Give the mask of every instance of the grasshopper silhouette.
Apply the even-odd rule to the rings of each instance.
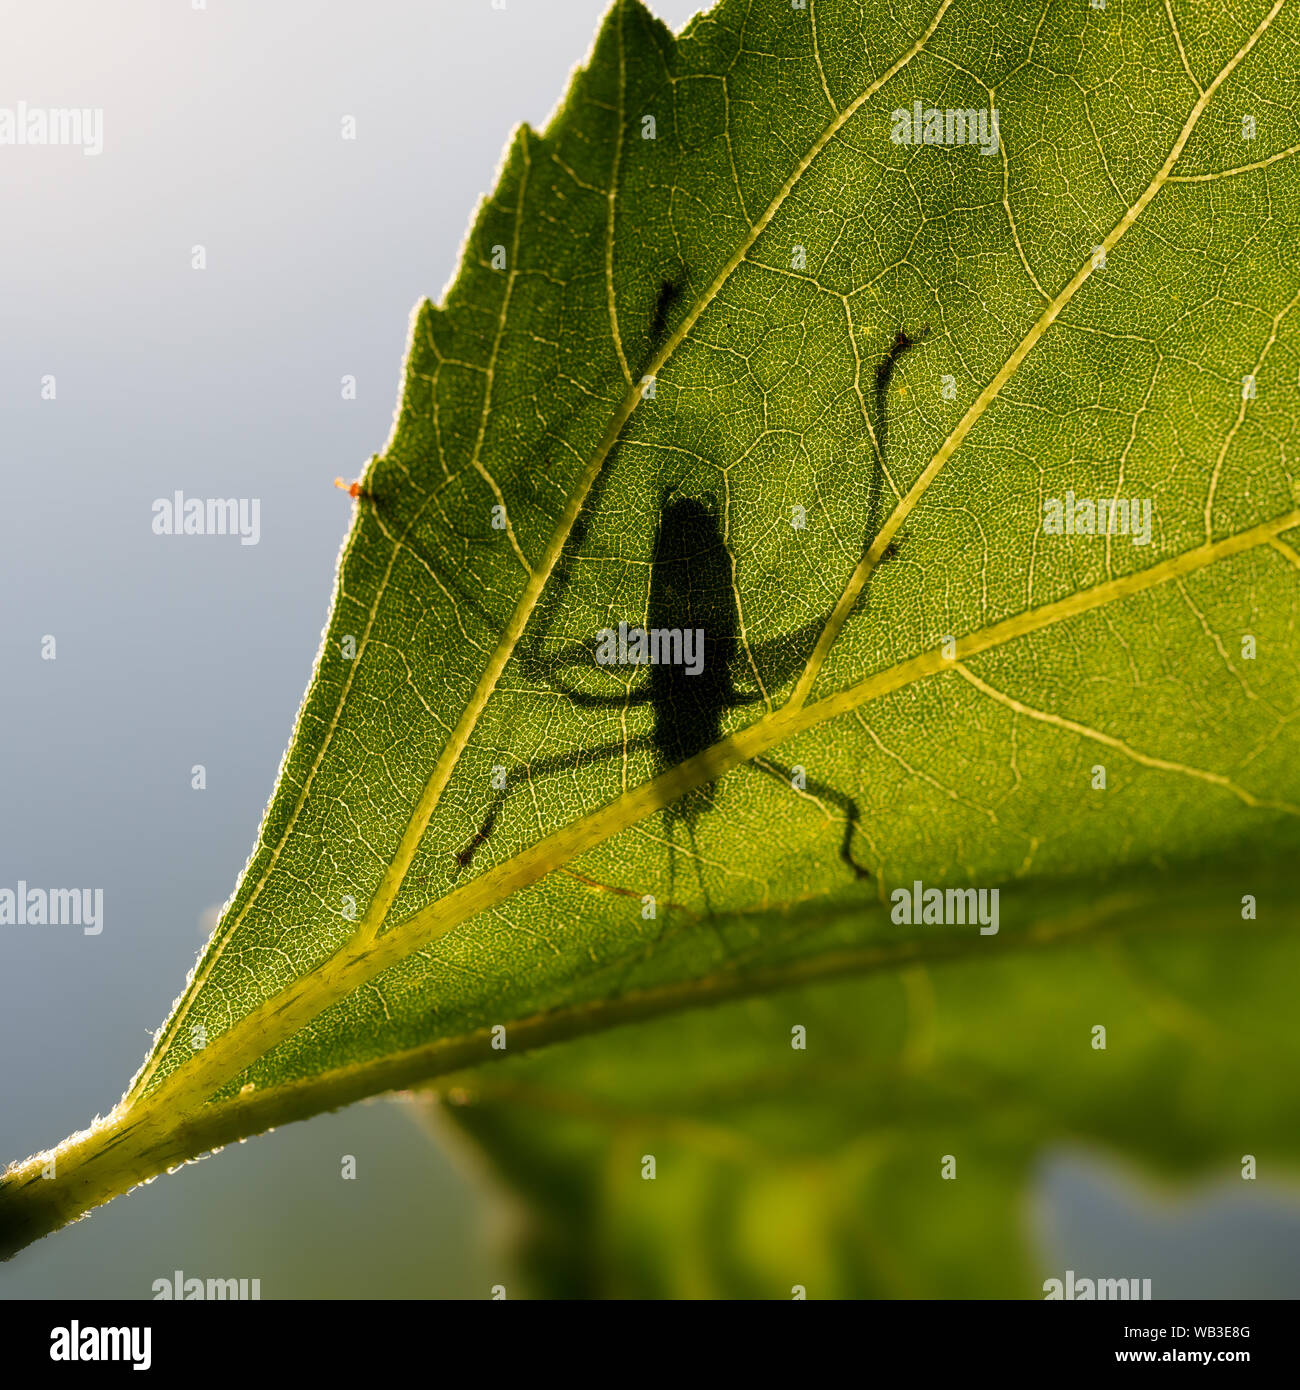
[[[470,864],[495,827],[503,803],[517,785],[580,765],[650,750],[662,772],[716,744],[723,736],[723,718],[732,710],[764,699],[763,690],[777,690],[796,674],[825,623],[825,616],[765,644],[744,642],[733,582],[734,569],[712,496],[692,498],[666,487],[660,495],[646,620],[648,630],[690,630],[703,634],[703,666],[695,674],[682,662],[651,663],[639,686],[609,694],[597,688],[610,669],[599,664],[595,640],[571,645],[544,659],[537,634],[520,654],[525,676],[563,694],[577,708],[627,708],[650,705],[654,719],[649,734],[539,761],[508,774],[474,838],[455,857],[454,878]],[[930,334],[928,323],[912,338],[901,328],[875,371],[876,458],[869,484],[864,555],[878,531],[884,456],[887,442],[887,394],[899,359]],[[839,856],[858,880],[872,877],[852,852],[860,811],[854,798],[806,775],[801,787],[842,809],[846,823]],[[675,877],[675,824],[682,822],[695,852],[695,825],[712,803],[713,783],[689,792],[663,810],[670,847],[670,890]],[[652,339],[661,335],[680,286],[665,279],[654,306]],[[796,785],[792,770],[760,757],[744,764],[792,789]],[[593,490],[586,513],[576,524],[567,552],[574,555],[583,542],[590,509],[597,505],[603,483]],[[882,563],[894,558],[905,535],[901,532],[881,556]],[[555,573],[561,589],[568,574],[563,563]],[[742,688],[751,679],[763,687],[757,691]],[[708,907],[708,895],[701,878],[698,885]]]
[[[646,617],[646,630],[702,633],[703,659],[695,675],[682,660],[647,664],[638,686],[609,694],[594,687],[609,683],[611,669],[626,679],[629,667],[599,665],[597,640],[573,644],[545,660],[534,643],[522,657],[526,676],[563,694],[575,708],[624,708],[650,705],[653,719],[649,734],[541,761],[509,774],[473,840],[456,855],[457,871],[468,866],[493,829],[503,801],[518,784],[573,767],[580,761],[611,759],[650,749],[661,772],[721,741],[725,714],[734,709],[764,700],[761,691],[741,688],[758,674],[769,691],[781,686],[798,671],[825,620],[821,618],[786,636],[747,647],[742,638],[731,563],[712,496],[697,499],[665,491],[660,498]],[[804,777],[803,788],[843,809],[846,822],[840,856],[858,879],[871,876],[853,857],[852,842],[859,815],[855,799],[817,780]],[[711,805],[712,784],[693,790],[663,810],[671,846],[675,844],[673,827],[683,823],[694,851],[696,822]],[[792,771],[762,758],[746,764],[790,788],[795,784]]]

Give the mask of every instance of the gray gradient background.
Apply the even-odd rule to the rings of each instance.
[[[0,146],[0,593],[0,885],[102,886],[106,929],[93,939],[72,928],[0,928],[0,1163],[55,1142],[116,1102],[204,941],[203,915],[224,901],[248,855],[317,647],[351,503],[329,485],[336,474],[352,477],[389,434],[410,310],[449,281],[468,222],[516,122],[543,125],[593,34],[606,0],[403,0],[213,0],[199,13],[185,0],[31,0],[0,4],[0,105],[103,107],[105,152]],[[267,1135],[159,1180],[0,1266],[0,1296],[150,1296],[152,1280],[171,1274],[261,1278],[263,1297],[483,1296],[509,1274],[499,1249],[506,1208],[465,1149],[432,1143],[402,1104],[384,1099]],[[1150,1275],[1157,1297],[1300,1294],[1300,1204],[1280,1190],[1237,1182],[1156,1199],[1109,1163],[1080,1154],[1046,1156],[1031,1212],[1046,1274]],[[153,536],[150,502],[179,488],[192,495],[261,498],[262,542]],[[699,7],[690,0],[654,0],[653,8],[676,29]],[[342,1154],[358,1157],[358,1181],[339,1180]],[[58,401],[40,401],[40,378],[57,376]],[[192,764],[206,764],[207,791],[190,790]],[[340,400],[342,375],[357,376],[359,399]],[[207,246],[207,271],[190,269],[192,244]],[[57,637],[57,661],[39,659],[43,634]],[[357,117],[357,141],[339,138],[343,114]]]

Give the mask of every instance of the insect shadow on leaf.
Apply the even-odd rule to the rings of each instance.
[[[723,720],[731,710],[765,701],[764,689],[780,687],[800,669],[825,619],[769,642],[745,644],[735,592],[731,556],[724,539],[714,497],[690,497],[668,486],[659,497],[644,627],[653,657],[670,656],[631,669],[637,679],[628,685],[629,667],[600,661],[615,647],[615,629],[604,629],[591,640],[569,644],[548,657],[540,649],[545,623],[520,652],[525,677],[560,694],[576,709],[623,709],[650,706],[651,731],[632,738],[533,762],[508,774],[475,837],[456,856],[455,878],[491,834],[504,801],[522,784],[595,761],[621,759],[648,751],[659,770],[668,770],[719,742],[724,737]],[[685,832],[707,918],[714,917],[696,840],[697,823],[713,806],[713,783],[691,790],[662,810],[669,849],[669,902],[675,897],[678,825]],[[840,808],[846,822],[839,855],[858,880],[872,877],[853,855],[853,839],[860,815],[855,799],[829,785],[765,758],[744,765],[792,790],[797,787]],[[567,566],[560,566],[558,594],[569,580]],[[610,691],[611,674],[626,682],[618,692]],[[585,539],[585,520],[574,538],[574,549]],[[741,688],[758,677],[759,690]]]
[[[670,279],[661,279],[656,295],[649,332],[649,343],[651,351],[658,347],[667,329],[671,313],[682,296],[685,283],[684,277],[680,273]]]
[[[928,337],[931,327],[927,324],[912,338],[900,327],[892,344],[876,368],[875,383],[875,437],[877,453],[869,488],[866,527],[863,548],[864,555],[873,542],[880,528],[880,508],[884,461],[888,453],[888,433],[889,425],[888,398],[889,387],[899,360],[914,346]],[[882,561],[892,559],[897,553],[897,544],[892,542],[881,556]]]
[[[576,709],[626,709],[650,705],[653,720],[649,733],[537,761],[508,773],[472,840],[456,854],[452,878],[470,866],[479,848],[490,838],[505,801],[520,785],[587,764],[650,752],[659,770],[671,768],[721,741],[725,716],[734,709],[767,700],[766,690],[780,688],[800,670],[826,621],[827,614],[781,637],[757,644],[744,641],[734,582],[735,569],[712,494],[692,498],[675,485],[660,490],[644,632],[676,634],[682,645],[669,653],[684,656],[687,634],[699,634],[700,661],[654,660],[638,683],[627,684],[625,667],[623,689],[610,691],[611,666],[601,661],[603,642],[608,657],[612,628],[546,656],[541,648],[570,582],[572,563],[584,545],[591,518],[601,504],[609,474],[598,479],[572,532],[520,656],[525,677],[562,695]],[[930,332],[928,323],[912,338],[901,328],[875,371],[876,455],[869,486],[863,553],[868,551],[877,533],[887,439],[888,391],[898,361]],[[762,757],[743,765],[783,785],[839,807],[846,823],[838,855],[857,880],[872,878],[871,872],[854,857],[853,844],[861,813],[854,797],[831,786]],[[714,916],[701,868],[695,829],[702,815],[713,807],[713,782],[688,792],[662,810],[669,847],[669,899],[674,898],[678,824],[686,833],[707,917]],[[650,323],[651,348],[662,335],[682,282],[665,280],[658,291]],[[894,559],[905,536],[901,531],[881,555],[881,564]],[[741,688],[750,677],[758,680],[759,690]]]

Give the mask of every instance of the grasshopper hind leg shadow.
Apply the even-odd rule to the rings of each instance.
[[[873,880],[874,876],[871,870],[856,860],[853,849],[854,836],[860,825],[860,813],[856,800],[851,796],[819,780],[805,776],[803,788],[814,796],[832,802],[844,812],[845,828],[838,855],[859,881]],[[783,769],[777,764],[756,758],[753,762],[753,767],[790,790],[794,784],[792,769]]]

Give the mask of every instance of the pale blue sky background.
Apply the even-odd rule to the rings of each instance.
[[[0,148],[0,583],[0,787],[0,885],[102,886],[106,929],[93,939],[66,928],[0,929],[0,1162],[56,1141],[115,1103],[203,944],[203,914],[225,900],[248,853],[315,655],[351,503],[329,485],[337,473],[351,478],[388,437],[411,307],[448,283],[475,201],[490,187],[507,134],[521,119],[542,126],[591,40],[605,0],[401,0],[212,0],[197,13],[187,0],[7,0],[0,4],[0,105],[103,107],[105,152],[95,159],[68,148]],[[0,1296],[150,1296],[152,1281],[177,1269],[204,1276],[260,1277],[264,1297],[485,1296],[505,1269],[493,1251],[490,1199],[468,1153],[434,1146],[400,1106],[383,1100],[282,1130],[154,1183],[0,1267]],[[1127,1210],[1122,1178],[1072,1156],[1046,1165],[1039,1200],[1046,1272],[1149,1273],[1163,1294],[1300,1293],[1300,1217],[1239,1186],[1200,1197],[1192,1211]],[[262,540],[255,548],[220,538],[175,543],[151,534],[151,501],[179,489],[196,496],[260,497]],[[689,0],[656,0],[652,7],[676,29],[699,7]],[[339,1181],[341,1154],[358,1156],[358,1181]],[[192,764],[206,764],[208,790],[190,790]],[[207,247],[208,270],[190,270],[192,244]],[[342,375],[357,376],[358,400],[340,400]],[[339,138],[343,114],[357,117],[357,141]],[[57,401],[39,399],[43,375],[57,377]],[[44,634],[57,637],[57,661],[39,659]]]

